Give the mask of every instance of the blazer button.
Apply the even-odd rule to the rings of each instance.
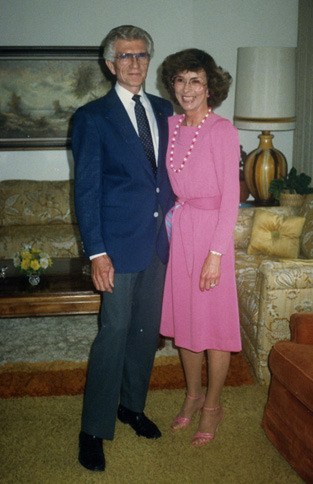
[[[154,212],[154,214],[153,214],[155,218],[158,217],[159,213],[158,215],[158,212]]]
[[[160,188],[158,186],[156,189],[156,193],[160,193]]]

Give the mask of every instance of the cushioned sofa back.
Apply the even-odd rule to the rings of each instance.
[[[251,234],[254,218],[254,207],[247,208],[240,208],[234,234],[235,245],[235,249],[246,250],[249,244],[250,240]],[[299,209],[294,207],[280,206],[272,206],[268,207],[259,207],[268,210],[278,215],[289,216],[293,216],[298,214]]]
[[[77,223],[74,210],[74,193],[73,180],[57,181],[12,180],[5,180],[0,182],[0,225],[7,226],[23,225],[70,224]]]
[[[302,233],[301,240],[301,251],[304,256],[309,259],[313,259],[313,194],[309,194],[311,195],[306,195],[304,203],[300,210],[300,214],[306,218]]]
[[[253,219],[254,212],[254,208],[241,208],[238,214],[237,222],[235,228],[234,236],[235,248],[237,249],[246,250],[248,246],[251,234]]]

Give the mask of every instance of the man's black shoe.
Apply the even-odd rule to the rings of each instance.
[[[161,433],[157,426],[142,413],[133,412],[120,404],[118,408],[118,413],[117,415],[119,420],[124,423],[130,425],[135,431],[138,436],[142,436],[149,439],[156,439],[161,437]]]
[[[80,432],[79,439],[79,455],[78,459],[81,465],[89,470],[94,471],[104,471],[105,467],[105,459],[103,451],[102,441],[103,440],[95,436],[90,435],[84,432]]]

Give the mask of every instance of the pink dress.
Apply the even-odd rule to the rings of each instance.
[[[236,352],[241,350],[240,330],[235,275],[233,233],[238,213],[239,201],[239,144],[237,132],[231,122],[213,113],[203,124],[192,152],[181,172],[175,173],[169,166],[170,141],[167,156],[167,167],[171,183],[178,200],[173,212],[169,262],[166,275],[160,333],[165,336],[172,338],[177,346],[198,352],[208,349],[213,349]],[[200,273],[209,250],[214,250],[223,254],[221,261],[221,276],[219,285],[208,291],[201,292],[199,288]],[[176,169],[180,165],[188,150],[195,132],[196,128],[181,125],[176,140],[173,165]],[[172,137],[180,115],[169,118],[169,141]]]

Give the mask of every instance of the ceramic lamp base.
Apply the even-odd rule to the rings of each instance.
[[[255,199],[255,204],[264,206],[269,205],[274,205],[275,203],[273,196],[269,191],[270,184],[273,179],[284,177],[287,173],[287,164],[285,156],[278,150],[273,147],[272,140],[274,136],[268,131],[262,131],[263,133],[258,136],[260,140],[259,147],[250,153],[245,160],[244,169],[244,174],[245,180],[252,195]]]

